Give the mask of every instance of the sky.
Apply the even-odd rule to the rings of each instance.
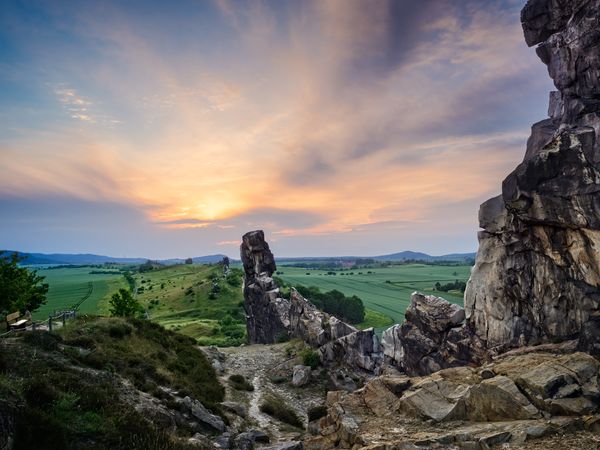
[[[276,256],[378,255],[405,250],[422,251],[436,255],[477,250],[478,205],[500,192],[502,181],[522,159],[531,124],[547,117],[548,92],[553,88],[544,66],[524,41],[519,20],[523,0],[308,0],[38,1],[3,0],[0,10],[0,248],[45,253],[95,253],[116,256],[167,258],[223,253],[238,258],[240,238],[248,230],[263,229]]]

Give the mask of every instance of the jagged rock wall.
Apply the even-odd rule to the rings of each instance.
[[[481,339],[490,347],[506,347],[555,339],[581,338],[581,350],[600,353],[597,325],[600,315],[600,0],[530,0],[522,11],[522,22],[527,45],[538,45],[536,52],[546,65],[558,91],[550,93],[549,119],[533,125],[524,160],[503,182],[501,195],[484,203],[480,210],[479,252],[465,295],[465,307],[468,321]]]
[[[271,276],[276,269],[274,258],[265,239],[263,230],[248,232],[243,236],[240,251],[245,273],[244,280],[244,300],[248,336],[251,343],[269,344],[277,342],[289,337],[299,338],[319,350],[323,362],[344,364],[353,368],[375,373],[379,370],[383,356],[381,347],[373,329],[359,330],[333,316],[319,310],[292,288],[289,300],[282,297],[279,288]]]

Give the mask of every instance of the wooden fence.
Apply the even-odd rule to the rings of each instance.
[[[47,331],[52,332],[54,328],[65,326],[67,320],[75,318],[77,314],[77,310],[73,309],[74,310],[60,311],[54,311],[54,313],[49,315],[48,319],[43,321],[32,321],[31,324],[21,329],[12,329],[7,332],[0,334],[0,338],[7,337],[26,331]]]

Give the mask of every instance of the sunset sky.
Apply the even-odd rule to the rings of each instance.
[[[544,66],[524,43],[518,15],[525,0],[325,0],[29,1],[3,0],[0,10],[0,248],[39,252],[86,253],[158,258],[224,253],[238,258],[240,235],[252,229],[263,228],[276,256],[373,255],[413,249],[434,254],[476,251],[478,204],[500,192],[501,181],[522,159],[531,124],[545,118],[551,83]]]

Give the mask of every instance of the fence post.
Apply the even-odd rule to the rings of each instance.
[[[50,315],[48,319],[48,326],[49,332],[52,332],[52,316]]]
[[[66,324],[66,313],[63,312],[62,317],[62,324],[64,328]]]
[[[32,322],[32,331],[36,331],[36,322]]]

